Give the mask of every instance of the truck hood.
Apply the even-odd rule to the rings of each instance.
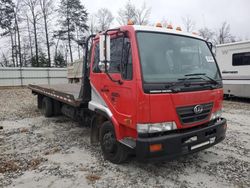
[[[209,90],[190,92],[171,93],[157,94],[150,94],[150,122],[154,123],[158,122],[175,121],[177,125],[178,128],[185,128],[194,126],[199,125],[203,123],[208,122],[212,112],[216,111],[222,108],[223,93],[223,89],[216,89],[212,90]],[[193,123],[189,123],[188,125],[181,122],[180,118],[177,112],[177,108],[187,107],[191,107],[197,105],[208,104],[208,103],[212,105],[209,117],[201,121],[197,121]]]

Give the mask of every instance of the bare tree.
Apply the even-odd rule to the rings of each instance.
[[[29,22],[30,22],[27,13],[26,15],[27,29],[28,33],[29,43],[30,47],[29,45],[30,50],[30,54],[32,58],[33,57],[33,53],[32,40],[30,27]]]
[[[147,6],[145,2],[142,4],[141,8],[136,8],[136,6],[129,0],[128,0],[124,7],[125,8],[121,8],[118,13],[118,17],[117,19],[118,23],[122,25],[126,25],[130,19],[132,21],[136,24],[139,25],[145,25],[149,23],[149,19],[151,12],[151,8]]]
[[[129,20],[131,20],[135,22],[136,20],[136,9],[135,5],[132,4],[130,0],[128,0],[127,3],[126,3],[124,8],[120,9],[118,13],[118,17],[117,19],[118,23],[122,25],[126,25],[127,24]]]
[[[39,0],[25,0],[24,2],[27,7],[28,7],[30,11],[32,16],[32,20],[31,22],[33,26],[34,33],[35,47],[35,55],[36,65],[39,66],[39,62],[38,47],[37,30],[37,24],[39,17],[39,12],[37,11],[38,1]]]
[[[53,38],[56,39],[55,46],[55,53],[54,51],[55,55],[54,53],[55,59],[57,57],[58,53],[58,48],[60,40],[64,41],[65,40],[68,38],[64,37],[64,31],[58,30],[60,31],[55,31],[53,35]]]
[[[27,66],[29,63],[29,54],[28,56],[29,53],[28,52],[30,48],[29,44],[25,43],[21,44],[23,45],[22,48],[22,60],[23,66]],[[21,38],[24,40],[25,40],[25,38]]]
[[[199,35],[201,36],[207,41],[213,42],[214,41],[215,33],[216,32],[214,32],[208,28],[206,27],[203,28],[199,30]]]
[[[21,40],[19,26],[19,21],[18,23],[19,19],[18,16],[20,9],[19,10],[20,6],[20,1],[18,0],[16,1],[16,5],[14,7],[14,14],[15,18],[14,16],[15,22],[15,30],[17,34],[18,42],[18,53],[16,49],[16,53],[20,54],[19,55],[19,64],[21,68],[22,66],[22,59],[21,44]]]
[[[89,17],[88,21],[89,29],[89,34],[93,34],[97,32],[98,32],[98,30],[96,26],[97,25],[96,21],[97,23],[96,16],[93,14],[92,13]]]
[[[225,23],[224,21],[218,31],[217,36],[217,43],[222,44],[230,42],[235,42],[235,37],[231,35],[230,30],[230,24],[228,24],[225,20]]]
[[[191,18],[190,16],[184,16],[186,17],[182,17],[182,21],[184,25],[185,29],[187,32],[191,32],[194,28],[195,27],[195,23]]]
[[[8,1],[2,0],[0,0],[0,28],[1,28],[3,32],[0,35],[1,37],[6,36],[10,36],[11,42],[11,54],[13,65],[14,67],[15,65],[15,59],[14,42],[14,16],[14,11],[13,7],[15,6],[12,0],[6,0]]]
[[[22,66],[21,49],[21,43],[19,25],[19,0],[17,0],[14,2],[11,0],[1,0],[0,3],[0,29],[1,27],[4,31],[5,32],[0,35],[5,36],[10,36],[11,40],[11,41],[12,61],[14,66],[18,66],[18,60],[21,67]]]
[[[2,52],[2,56],[3,62],[0,61],[0,65],[3,67],[7,67],[9,65],[9,61],[5,54]]]
[[[70,60],[72,64],[73,62],[72,41],[73,40],[78,41],[76,40],[75,39],[75,34],[77,30],[77,29],[83,33],[88,30],[88,27],[86,23],[88,18],[88,14],[86,9],[84,5],[79,1],[81,0],[62,0],[60,1],[59,12],[60,17],[59,21],[61,28],[60,32],[65,35],[67,35],[67,40],[66,38],[64,39],[68,41],[68,45],[70,56]]]
[[[97,29],[100,31],[103,31],[109,29],[109,28],[112,23],[114,19],[114,18],[111,12],[106,8],[102,8],[98,10],[95,16],[96,16],[97,25]]]
[[[149,6],[148,8],[145,2],[144,2],[142,6],[141,7],[141,8],[135,10],[135,23],[139,25],[145,25],[149,23],[149,18],[151,13],[151,9]]]
[[[44,24],[45,33],[46,39],[47,52],[48,58],[48,64],[49,68],[51,66],[51,62],[50,47],[49,37],[48,26],[48,19],[51,14],[52,14],[53,8],[53,0],[39,0],[40,4],[41,11],[43,16]]]

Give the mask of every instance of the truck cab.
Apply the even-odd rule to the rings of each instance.
[[[89,109],[106,117],[109,122],[107,128],[100,132],[101,147],[106,158],[116,163],[122,161],[126,154],[123,150],[133,151],[140,160],[152,160],[172,158],[204,149],[216,144],[224,139],[227,125],[225,119],[221,117],[223,94],[221,75],[218,66],[208,43],[198,36],[177,30],[158,27],[128,25],[99,34],[94,38],[89,57],[89,80],[91,88],[91,99],[88,104]]]

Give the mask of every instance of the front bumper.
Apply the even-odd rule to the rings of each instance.
[[[155,137],[146,138],[142,138],[138,137],[136,141],[136,156],[139,161],[154,161],[172,159],[176,157],[196,152],[210,147],[222,141],[225,137],[227,125],[226,119],[222,118],[221,120],[217,122],[200,128],[188,130],[183,132],[178,133],[174,133],[167,135]],[[149,147],[153,144],[162,144],[162,151],[150,152]],[[185,142],[190,138],[196,136],[198,140],[187,143]]]

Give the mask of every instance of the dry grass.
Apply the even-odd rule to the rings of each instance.
[[[28,169],[32,170],[36,169],[41,163],[44,160],[41,158],[35,158],[31,159],[31,160],[27,162],[27,165],[21,164],[22,163],[18,160],[14,160],[2,161],[0,163],[0,173],[17,172],[15,171],[22,170],[30,170]]]
[[[90,174],[86,176],[86,179],[93,183],[98,180],[102,178],[101,177],[97,175],[93,174]]]
[[[17,162],[18,161],[10,160],[8,161],[6,161],[0,162],[0,173],[13,172],[14,172],[20,169],[20,167]]]
[[[53,148],[44,152],[44,155],[49,155],[59,152],[61,149],[57,147]]]

